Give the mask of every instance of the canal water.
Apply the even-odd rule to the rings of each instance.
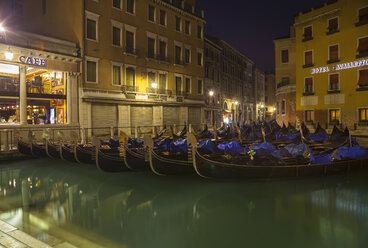
[[[148,172],[136,172],[109,174],[99,171],[93,166],[75,164],[41,159],[0,164],[0,219],[51,245],[66,241],[78,247],[109,247],[154,248],[173,247],[177,248],[236,247],[331,247],[368,247],[368,173],[297,180],[260,181],[208,180],[197,177],[182,177],[174,176],[160,177]]]

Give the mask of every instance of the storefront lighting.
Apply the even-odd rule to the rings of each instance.
[[[157,87],[157,83],[152,83],[152,87],[156,89]]]
[[[213,90],[212,92],[211,90],[209,93],[210,96],[213,96],[214,94]]]
[[[13,60],[13,53],[9,52],[8,52],[3,53],[5,54],[5,59],[8,60]]]
[[[260,107],[263,108],[266,106],[262,104]]]

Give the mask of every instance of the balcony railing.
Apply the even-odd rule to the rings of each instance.
[[[160,94],[167,95],[171,96],[172,92],[171,90],[162,89],[152,88],[146,88],[147,92],[147,93],[152,94]]]
[[[122,90],[125,92],[138,92],[139,90],[140,89],[136,86],[124,85],[122,85]]]
[[[176,91],[176,95],[179,96],[186,96],[187,94],[186,95],[185,91]]]
[[[175,59],[175,65],[179,65],[184,66],[184,61],[182,60]]]
[[[156,59],[163,62],[170,63],[170,61],[169,57],[162,55],[158,54],[160,55],[156,55]]]
[[[291,83],[288,81],[285,81],[278,83],[277,86],[278,89],[285,86],[289,85]]]
[[[135,55],[138,56],[138,50],[131,47],[125,47],[124,53],[125,52],[127,54]]]

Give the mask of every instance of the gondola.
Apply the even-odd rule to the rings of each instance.
[[[79,163],[90,164],[95,164],[95,156],[93,152],[94,151],[92,146],[88,146],[80,144],[74,146],[74,156],[75,160]]]
[[[98,168],[103,171],[108,172],[117,172],[130,171],[130,170],[126,165],[124,161],[124,158],[119,156],[119,149],[106,149],[98,147],[96,147],[96,160],[95,160],[97,168]]]
[[[46,153],[49,158],[54,159],[60,159],[60,145],[57,145],[53,143],[49,140],[47,140],[46,143]]]
[[[198,175],[205,178],[228,178],[226,177],[235,178],[269,179],[274,178],[292,178],[314,176],[320,176],[338,174],[342,174],[358,170],[368,169],[368,159],[354,160],[343,160],[336,162],[325,164],[305,164],[283,165],[268,166],[254,165],[249,165],[223,162],[221,161],[216,161],[199,153],[196,145],[193,145],[191,152],[193,157],[193,167]],[[192,144],[196,144],[195,137],[194,136],[190,138]]]
[[[134,171],[145,171],[150,169],[150,167],[149,160],[145,157],[146,155],[144,149],[140,148],[136,149],[132,149],[125,146],[124,149],[125,149],[124,162],[127,168]]]
[[[25,142],[20,139],[18,141],[18,151],[23,154],[25,155],[32,156],[33,156],[32,152],[31,147],[28,143]]]
[[[46,149],[46,145],[44,144],[39,144],[35,142],[32,142],[31,145],[31,149],[33,156],[38,157],[47,157]]]
[[[62,160],[74,163],[77,162],[74,155],[74,145],[72,144],[60,144],[60,157]]]
[[[176,157],[175,158],[168,156],[167,157],[153,150],[151,150],[149,154],[150,154],[150,167],[153,173],[154,173],[158,175],[178,175],[191,174],[195,174],[195,173],[192,166],[192,162],[188,160],[188,155],[183,153],[178,156],[182,156],[180,158]]]

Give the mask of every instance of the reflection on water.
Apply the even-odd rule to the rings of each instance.
[[[205,180],[194,177],[158,177],[148,172],[111,174],[103,173],[92,167],[64,163],[60,161],[36,160],[5,165],[0,166],[0,219],[1,219],[50,244],[57,242],[56,240],[65,240],[79,247],[92,247],[94,243],[107,247],[335,247],[365,247],[368,242],[368,214],[367,173],[345,176],[283,181],[225,181]]]

